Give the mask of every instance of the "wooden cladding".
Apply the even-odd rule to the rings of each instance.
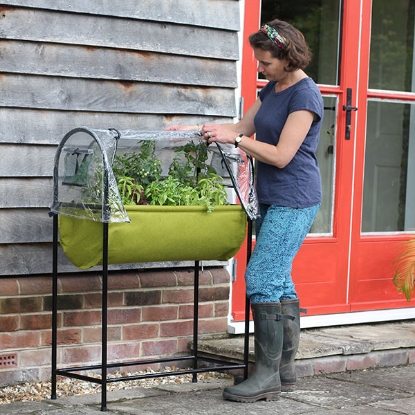
[[[1,275],[13,275],[51,272],[51,220],[47,214],[52,198],[52,183],[53,163],[56,146],[67,132],[77,126],[107,129],[161,130],[168,124],[179,122],[192,123],[215,119],[232,120],[236,115],[237,62],[239,58],[238,31],[240,27],[239,0],[118,0],[99,2],[52,0],[0,0],[0,249]]]

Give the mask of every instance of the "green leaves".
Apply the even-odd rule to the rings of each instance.
[[[411,240],[403,242],[405,249],[400,255],[395,262],[397,269],[394,275],[393,281],[399,292],[403,293],[408,301],[410,301],[415,291],[414,282],[415,284],[415,239],[411,239]]]
[[[136,180],[130,177],[123,176],[118,179],[117,184],[118,188],[121,198],[123,204],[126,205],[139,204],[142,193],[144,189],[142,185],[138,184]]]
[[[161,161],[156,156],[156,146],[154,141],[143,141],[140,149],[140,153],[127,153],[123,155],[116,155],[112,168],[116,177],[129,177],[135,179],[139,185],[149,185],[152,181],[160,179],[162,170]]]
[[[214,169],[210,165],[205,162],[208,160],[207,144],[203,143],[196,144],[192,141],[180,147],[175,151],[177,154],[169,168],[169,176],[175,177],[182,183],[192,186],[196,186],[200,177],[208,177],[212,173],[216,173]]]
[[[212,173],[207,177],[200,179],[196,188],[200,196],[200,200],[204,202],[200,204],[206,205],[209,212],[213,211],[215,205],[222,205],[227,203],[227,193],[225,187],[221,183],[222,177],[216,174]]]
[[[115,157],[113,168],[117,181],[120,194],[124,205],[133,204],[167,205],[172,206],[190,206],[205,205],[209,213],[214,210],[214,206],[227,204],[227,192],[225,187],[222,183],[222,177],[216,174],[215,170],[207,163],[208,157],[207,147],[205,143],[196,144],[192,141],[176,150],[176,155],[168,169],[168,177],[162,177],[161,161],[156,157],[155,141],[143,141],[140,153],[129,153]]]
[[[200,179],[195,187],[183,184],[175,177],[169,176],[164,180],[152,182],[145,190],[145,195],[151,205],[159,205],[182,206],[180,205],[194,206],[203,205],[207,207],[208,212],[212,212],[215,205],[223,205],[227,203],[227,193],[225,188],[219,181],[223,178],[213,173],[210,177]]]

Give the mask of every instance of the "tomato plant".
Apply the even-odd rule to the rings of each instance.
[[[209,212],[214,211],[214,206],[227,204],[227,192],[225,187],[222,183],[222,179],[208,163],[208,153],[206,143],[196,144],[192,141],[180,147],[175,150],[176,155],[169,167],[167,176],[162,176],[162,162],[156,157],[156,142],[148,140],[142,143],[140,152],[133,152],[115,156],[113,167],[114,172],[123,204],[141,204],[179,206],[187,205],[191,206],[200,205],[206,206]]]

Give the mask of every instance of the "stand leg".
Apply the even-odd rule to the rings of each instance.
[[[57,270],[58,268],[57,264],[58,258],[58,215],[54,213],[53,218],[53,264],[52,287],[52,341],[51,384],[51,399],[56,399],[56,382],[57,378],[56,374],[57,366],[57,284],[58,274]]]
[[[246,295],[245,314],[245,324],[244,345],[244,379],[248,379],[249,359],[249,339],[250,309],[250,301],[248,297]]]
[[[248,379],[249,351],[249,334],[250,312],[250,301],[247,295],[246,297],[245,312],[245,323],[244,346],[244,379]],[[248,264],[252,251],[252,243],[253,225],[253,221],[250,219],[248,219],[247,245],[247,264]]]
[[[107,358],[107,350],[108,346],[107,327],[108,321],[107,317],[108,303],[108,223],[103,223],[103,266],[102,289],[102,353],[102,361],[101,378],[102,382],[101,387],[101,411],[107,411],[107,371],[108,367]]]
[[[194,356],[193,369],[197,369],[198,363],[197,361],[198,357],[198,315],[199,293],[199,261],[195,261],[194,272],[194,310],[193,333],[193,354]],[[195,383],[197,382],[197,374],[193,372],[192,378],[192,382]]]

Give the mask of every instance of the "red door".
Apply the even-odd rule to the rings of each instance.
[[[242,62],[242,93],[246,109],[255,101],[257,92],[264,84],[257,76],[255,59],[247,41],[249,34],[257,30],[260,24],[277,17],[290,22],[302,30],[314,53],[314,59],[309,74],[319,85],[324,98],[325,114],[318,154],[323,183],[323,205],[310,233],[294,262],[293,277],[303,307],[308,308],[308,315],[341,314],[355,311],[410,307],[392,283],[394,259],[399,251],[399,242],[408,238],[408,231],[415,220],[415,195],[409,189],[409,173],[415,160],[415,150],[402,150],[404,146],[415,148],[415,141],[410,138],[411,104],[401,104],[402,99],[408,102],[415,102],[412,85],[408,79],[405,83],[407,92],[402,85],[391,85],[402,89],[391,92],[370,89],[371,83],[377,88],[389,85],[381,68],[391,68],[390,58],[374,48],[381,45],[384,27],[380,23],[392,13],[392,29],[402,26],[409,27],[411,11],[408,2],[398,7],[383,0],[372,0],[293,0],[287,5],[269,0],[251,0],[245,4],[244,43]],[[246,246],[236,257],[236,278],[232,287],[232,318],[236,322],[244,319],[245,294],[244,275],[246,260]],[[390,41],[387,50],[393,50],[394,43],[404,39],[406,46],[413,40],[413,19],[411,28]],[[407,63],[396,75],[401,78],[412,72],[412,62]],[[397,102],[388,106],[382,101],[386,98]],[[393,152],[394,162],[389,160]]]

